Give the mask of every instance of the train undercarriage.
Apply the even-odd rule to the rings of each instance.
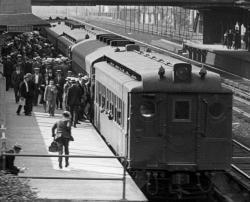
[[[212,180],[213,173],[209,172],[210,171],[204,172],[190,172],[182,171],[174,172],[154,170],[130,170],[129,172],[139,187],[150,200],[162,200],[169,199],[173,200],[188,199],[207,198],[207,196],[212,191],[213,185]]]

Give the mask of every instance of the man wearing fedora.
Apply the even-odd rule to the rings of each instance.
[[[40,68],[36,67],[35,69],[34,67],[34,74],[32,76],[32,80],[34,84],[34,92],[33,101],[33,105],[36,106],[38,105],[38,98],[40,91],[40,86],[42,82],[42,74],[40,72]]]
[[[23,76],[23,72],[21,72],[21,69],[19,65],[15,65],[15,70],[12,74],[11,78],[13,89],[14,87],[14,91],[15,99],[16,103],[18,103],[20,98],[19,88],[20,84],[23,80],[24,74]]]
[[[24,111],[25,115],[27,116],[31,116],[32,108],[33,92],[33,88],[30,82],[31,78],[31,73],[26,73],[28,74],[25,74],[23,82],[21,82],[20,87],[20,98],[21,100],[25,100]],[[21,115],[20,114],[22,107],[22,103],[20,103],[17,110],[17,115]]]

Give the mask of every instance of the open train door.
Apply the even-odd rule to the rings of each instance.
[[[224,170],[230,168],[232,148],[231,137],[232,139],[232,95],[228,93],[223,94],[208,94],[200,95],[199,100],[199,113],[197,133],[197,164],[199,169],[210,170]]]

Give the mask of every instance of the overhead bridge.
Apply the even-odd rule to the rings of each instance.
[[[250,4],[250,0],[31,0],[32,5],[41,6],[47,6],[51,5],[58,6],[73,6],[80,5],[78,6],[85,5],[149,5],[147,6],[151,5],[158,6],[156,5],[167,6],[175,6],[190,7],[194,8],[195,7],[199,8],[220,7],[238,7]]]

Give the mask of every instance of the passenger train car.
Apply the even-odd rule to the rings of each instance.
[[[211,178],[213,173],[230,169],[232,144],[232,92],[222,87],[219,75],[205,70],[196,68],[191,65],[166,56],[158,59],[142,52],[137,45],[121,43],[115,48],[108,45],[114,36],[98,36],[96,40],[87,40],[73,46],[71,50],[72,59],[77,71],[82,71],[91,78],[93,105],[93,123],[97,129],[117,155],[126,156],[128,160],[127,168],[137,184],[146,194],[150,198],[187,198],[208,193],[212,185]]]
[[[209,190],[209,177],[212,172],[230,169],[231,153],[232,93],[221,87],[220,77],[216,74],[209,72],[204,75],[198,71],[192,70],[191,64],[181,63],[163,65],[163,64],[134,52],[128,51],[117,52],[106,51],[103,61],[92,63],[95,70],[94,124],[118,155],[126,155],[130,161],[128,167],[139,185],[152,195],[170,197],[177,194],[180,198],[183,195],[201,194]]]

